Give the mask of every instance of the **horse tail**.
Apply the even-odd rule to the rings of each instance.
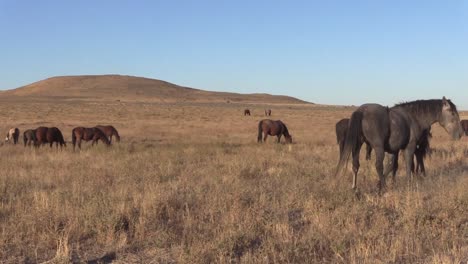
[[[76,143],[77,138],[76,140],[76,134],[75,133],[76,129],[75,127],[72,131],[72,143],[74,147]]]
[[[261,120],[258,125],[258,135],[257,142],[262,142],[262,131],[263,133],[262,128],[263,120]]]
[[[346,167],[350,156],[353,152],[357,151],[362,133],[362,128],[363,112],[356,110],[351,116],[346,134],[345,141],[343,147],[343,151],[340,157],[339,162],[336,169],[335,176],[342,172],[344,166]]]

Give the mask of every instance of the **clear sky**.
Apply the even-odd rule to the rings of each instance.
[[[150,1],[86,0],[74,1],[0,0],[0,89],[10,89],[49,77],[61,75],[102,74],[122,74],[154,78],[200,89],[246,93],[259,92],[290,95],[316,103],[356,105],[373,102],[389,105],[405,100],[449,97],[462,109],[468,109],[468,1],[402,1],[398,0],[340,1],[266,1],[244,0],[226,1],[182,0]]]

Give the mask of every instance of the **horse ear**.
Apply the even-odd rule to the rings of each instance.
[[[448,101],[445,96],[443,96],[442,103],[443,108],[450,108],[450,105]]]

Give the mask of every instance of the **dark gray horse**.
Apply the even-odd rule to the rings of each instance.
[[[424,130],[430,129],[431,125],[437,122],[451,135],[454,140],[460,139],[462,131],[458,112],[455,105],[444,97],[442,100],[421,100],[399,104],[391,108],[386,107],[376,104],[365,104],[361,106],[352,114],[347,132],[343,153],[337,167],[336,174],[340,173],[348,162],[351,152],[353,157],[353,189],[357,188],[357,175],[359,168],[359,152],[364,141],[369,143],[375,151],[376,158],[375,165],[379,178],[379,182],[378,187],[380,192],[385,186],[385,181],[383,161],[385,152],[390,153],[390,158],[392,162],[392,171],[394,176],[398,167],[397,159],[400,151],[404,149],[406,165],[406,176],[410,179],[413,166],[413,158],[418,142],[422,135]]]
[[[432,136],[430,132],[430,127],[428,130],[424,130],[419,140],[415,151],[416,163],[416,168],[413,167],[412,171],[415,173],[420,173],[425,176],[425,170],[424,159],[430,150],[429,139]],[[344,118],[336,123],[335,127],[336,131],[337,143],[339,144],[340,156],[341,158],[343,150],[346,137],[346,134],[350,118]],[[370,160],[371,156],[372,148],[369,143],[365,142],[366,144],[366,160]],[[383,174],[387,175],[390,173],[390,169]],[[391,168],[392,164],[388,166]]]

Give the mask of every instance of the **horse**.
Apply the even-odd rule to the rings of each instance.
[[[343,150],[346,136],[346,132],[348,127],[349,122],[349,118],[344,118],[337,122],[335,126],[336,135],[337,139],[337,143],[339,144],[340,156],[341,158]],[[366,142],[366,160],[370,160],[371,158],[372,147]]]
[[[23,136],[24,144],[25,148],[28,144],[30,147],[32,142],[34,146],[36,142],[36,134],[35,130],[29,129],[25,131],[24,130]]]
[[[116,136],[115,137],[118,143],[119,141],[120,143],[120,137],[117,130],[111,125],[104,126],[102,125],[98,125],[95,127],[99,129],[109,138],[109,142],[112,143],[112,136]]]
[[[413,166],[413,158],[418,142],[424,131],[430,128],[432,124],[438,122],[454,140],[460,139],[462,134],[462,129],[460,123],[459,115],[455,105],[443,96],[442,100],[438,99],[428,100],[420,100],[402,103],[390,108],[377,104],[366,104],[362,105],[352,114],[347,132],[343,152],[336,169],[335,175],[341,173],[352,153],[353,159],[353,182],[352,187],[355,191],[357,187],[357,176],[359,168],[359,153],[363,142],[367,141],[375,151],[376,157],[375,166],[379,177],[378,188],[380,193],[385,187],[385,181],[383,161],[385,152],[390,153],[390,158],[392,165],[393,180],[395,180],[395,175],[398,168],[398,155],[400,150],[404,150],[405,156],[407,178],[410,180]]]
[[[16,144],[17,144],[20,133],[19,129],[17,128],[11,128],[8,132],[5,139],[5,142],[8,142],[9,140],[13,140],[13,143]]]
[[[265,116],[271,116],[271,109],[265,109]]]
[[[264,134],[263,141],[264,143],[266,140],[268,135],[275,136],[277,136],[277,143],[280,143],[280,139],[283,134],[287,143],[292,143],[292,136],[290,135],[288,130],[285,124],[280,120],[273,121],[273,120],[268,119],[264,119],[258,122],[258,142],[261,143],[262,141],[262,133]]]
[[[56,144],[57,149],[59,144],[60,144],[61,149],[64,145],[66,148],[66,144],[64,140],[63,135],[60,130],[56,127],[39,127],[33,131],[35,131],[35,144],[34,144],[37,148],[44,144],[49,143],[51,148],[52,148],[54,141]]]
[[[248,115],[249,117],[251,114],[251,113],[249,109],[245,109],[244,112],[244,116]]]
[[[109,140],[105,134],[99,129],[96,127],[89,128],[81,127],[75,127],[72,131],[72,138],[73,150],[75,150],[75,147],[77,143],[80,150],[81,148],[81,140],[88,141],[92,140],[92,145],[97,144],[97,141],[100,140],[106,144],[108,146],[111,144]]]
[[[428,130],[424,130],[422,135],[418,142],[414,155],[416,158],[416,169],[413,165],[412,171],[415,173],[422,173],[425,177],[425,172],[424,159],[429,150],[429,138],[432,136],[430,132],[430,127]],[[343,150],[346,136],[347,126],[348,128],[349,118],[344,118],[337,122],[335,126],[336,131],[337,143],[339,144],[340,154],[341,158]],[[366,160],[370,160],[371,156],[372,148],[368,142],[364,142],[366,145]],[[389,172],[385,173],[386,176]]]
[[[468,120],[461,120],[461,125],[464,132],[467,137],[468,135]]]

